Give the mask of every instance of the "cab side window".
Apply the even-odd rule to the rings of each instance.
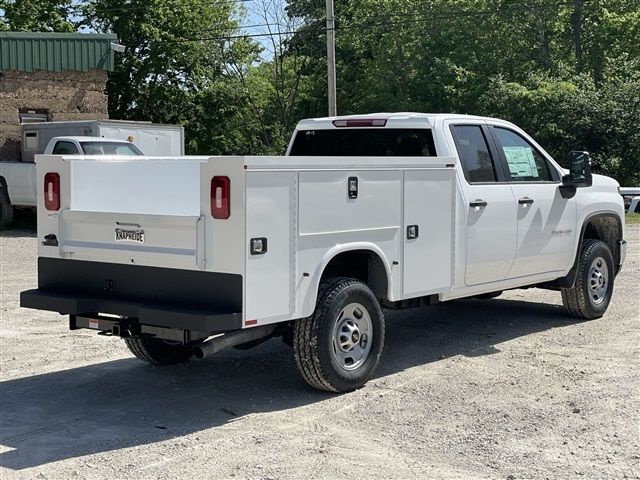
[[[464,171],[465,177],[469,183],[479,183],[496,182],[497,178],[495,165],[488,146],[486,138],[480,125],[459,125],[451,127],[458,154]]]
[[[507,164],[511,182],[526,182],[549,181],[553,180],[549,165],[544,157],[526,140],[518,134],[510,130],[498,127],[494,127],[493,132],[499,147],[502,151]]]
[[[62,155],[74,155],[79,153],[76,147],[72,142],[64,141],[58,141],[54,147],[52,153]]]

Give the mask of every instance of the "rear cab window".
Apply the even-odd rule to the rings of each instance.
[[[470,183],[490,183],[497,182],[499,177],[495,159],[491,152],[484,129],[481,125],[452,125],[451,129],[458,154],[466,180]]]
[[[79,153],[77,148],[75,144],[71,142],[67,141],[58,141],[55,145],[52,151],[53,154],[64,155],[75,155]]]
[[[99,142],[92,141],[88,142],[80,142],[85,154],[90,155],[115,155],[119,156],[123,155],[130,156],[136,156],[143,155],[141,151],[134,145],[130,143],[116,142]]]
[[[357,128],[345,128],[343,129],[321,129],[301,130],[297,132],[290,151],[290,156],[413,156],[417,157],[426,156],[436,156],[435,146],[431,129]]]

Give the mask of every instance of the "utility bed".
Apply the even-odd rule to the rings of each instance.
[[[75,315],[118,315],[141,324],[211,332],[220,332],[300,318],[313,312],[317,287],[324,267],[347,240],[380,253],[380,267],[394,280],[381,287],[389,301],[439,293],[451,287],[455,179],[453,158],[275,157],[116,157],[40,156],[37,160],[39,178],[59,178],[59,185],[44,188],[59,191],[59,207],[51,210],[40,197],[38,206],[39,258],[39,289],[23,292],[21,305]],[[407,227],[423,224],[417,238],[407,239]]]

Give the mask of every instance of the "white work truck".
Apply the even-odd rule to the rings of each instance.
[[[15,158],[0,158],[0,225],[9,223],[13,215],[13,207],[35,207],[37,186],[36,171],[34,160],[35,155],[45,153],[95,155],[109,154],[122,155],[137,155],[143,152],[147,155],[184,155],[184,130],[182,126],[157,124],[145,122],[114,120],[90,120],[86,121],[62,121],[22,124],[20,150]]]
[[[573,152],[570,171],[563,170],[533,139],[512,123],[496,119],[460,115],[397,113],[314,119],[299,122],[285,157],[125,157],[101,158],[43,155],[36,159],[41,189],[38,199],[38,288],[21,293],[21,306],[70,314],[70,328],[91,328],[123,339],[135,356],[155,364],[171,364],[207,356],[229,346],[247,348],[276,335],[292,346],[299,369],[307,383],[318,389],[342,393],[360,387],[372,376],[382,352],[385,332],[384,308],[414,307],[466,297],[492,298],[508,288],[535,287],[559,290],[570,314],[590,320],[604,315],[611,299],[614,280],[625,258],[623,203],[613,179],[591,174],[588,153]]]

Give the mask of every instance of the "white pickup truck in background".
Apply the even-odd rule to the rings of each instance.
[[[250,346],[277,335],[292,346],[301,375],[313,387],[329,391],[350,391],[363,385],[374,372],[383,349],[385,329],[384,308],[413,307],[465,297],[492,298],[508,288],[537,287],[559,290],[570,314],[586,320],[603,316],[612,297],[614,280],[625,258],[623,203],[615,180],[590,173],[589,155],[584,152],[572,152],[570,172],[562,169],[533,139],[515,125],[498,119],[459,115],[399,113],[315,119],[299,122],[285,157],[85,157],[46,154],[37,157],[38,199],[38,288],[21,293],[21,306],[69,314],[71,328],[89,328],[123,338],[135,356],[155,364],[170,364],[207,356],[229,346]]]
[[[158,155],[158,154],[174,156],[184,155],[184,128],[179,126],[116,120],[92,120],[88,121],[67,121],[32,123],[23,124],[20,158],[0,158],[0,225],[9,223],[13,215],[13,207],[36,207],[36,178],[35,155],[45,153],[95,155],[111,154],[120,155]]]

